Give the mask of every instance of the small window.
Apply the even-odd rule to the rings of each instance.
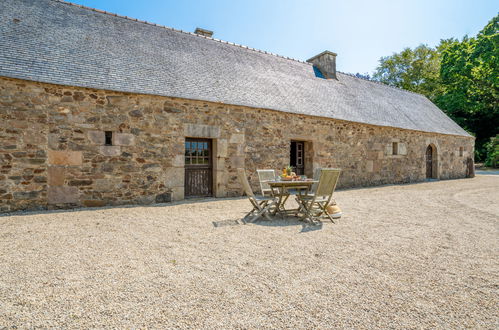
[[[459,149],[459,156],[462,157],[464,153],[464,149],[465,148],[461,147]]]
[[[105,131],[105,145],[108,146],[112,146],[112,131]]]
[[[398,155],[398,142],[393,142],[392,145],[392,155]]]

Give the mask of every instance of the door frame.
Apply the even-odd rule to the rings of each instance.
[[[290,149],[290,158],[289,156],[290,164],[291,166],[291,158],[292,144],[295,143],[296,148],[295,153],[296,161],[298,158],[298,154],[297,156],[298,150],[298,145],[302,145],[302,151],[301,149],[302,154],[301,156],[302,166],[300,167],[303,171],[298,171],[298,166],[295,166],[294,172],[295,171],[297,175],[305,175],[306,173],[306,145],[306,141],[298,140],[291,140],[289,145]],[[303,173],[298,173],[298,172],[302,172]]]
[[[214,196],[214,147],[213,139],[209,138],[191,137],[185,137],[184,146],[184,198],[209,197]],[[208,181],[207,188],[209,189],[208,193],[204,194],[188,194],[193,190],[188,188],[188,175],[190,169],[194,170],[197,169],[206,169],[208,176]],[[207,143],[208,156],[196,156],[195,160],[196,159],[208,159],[208,164],[186,164],[186,151],[185,147],[187,142],[202,142]]]
[[[425,152],[424,161],[425,159],[425,168],[424,166],[425,172],[425,178],[428,179],[437,179],[439,178],[438,173],[438,153],[436,145],[432,143],[426,145]],[[431,175],[432,176],[428,177],[428,161],[427,157],[428,149],[431,148]]]

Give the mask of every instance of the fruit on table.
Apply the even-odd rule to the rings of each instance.
[[[296,174],[292,175],[283,174],[279,176],[282,178],[280,179],[289,181],[292,180],[299,180],[300,178],[300,176],[294,175]]]

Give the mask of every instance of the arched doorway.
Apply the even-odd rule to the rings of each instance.
[[[434,179],[438,178],[438,174],[437,172],[438,168],[437,163],[437,156],[436,147],[431,144],[427,146],[426,151],[426,178],[429,179]]]

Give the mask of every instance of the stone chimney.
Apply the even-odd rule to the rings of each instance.
[[[211,38],[213,34],[213,31],[208,30],[197,27],[194,32],[196,34]]]
[[[337,54],[326,50],[323,52],[307,60],[307,62],[311,63],[320,70],[323,76],[327,79],[337,79],[336,72],[336,58]]]

